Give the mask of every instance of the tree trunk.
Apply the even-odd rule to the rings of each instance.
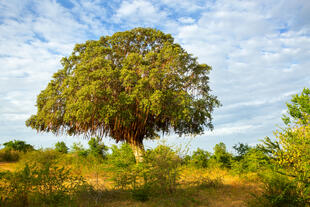
[[[128,142],[131,147],[135,157],[137,163],[141,162],[143,161],[144,149],[143,142],[142,140],[138,140],[134,139],[129,141]]]

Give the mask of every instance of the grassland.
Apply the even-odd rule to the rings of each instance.
[[[222,169],[216,169],[208,170],[185,167],[181,170],[180,180],[174,193],[151,195],[147,201],[141,202],[132,198],[132,191],[128,189],[115,189],[110,177],[112,176],[111,172],[103,170],[93,172],[81,169],[81,172],[75,171],[75,173],[82,173],[87,183],[93,187],[93,192],[81,192],[78,196],[78,205],[72,205],[75,206],[99,206],[116,207],[127,206],[131,207],[168,206],[197,206],[220,207],[246,207],[248,201],[252,199],[252,194],[260,194],[260,185],[255,181],[249,181],[238,176],[232,175],[227,171]],[[8,170],[13,172],[15,170],[20,167],[20,163],[10,162],[0,162],[0,171]]]

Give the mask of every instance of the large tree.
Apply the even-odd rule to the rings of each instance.
[[[71,55],[61,60],[63,68],[54,74],[52,79],[44,90],[37,96],[37,113],[33,115],[26,121],[26,125],[31,127],[40,132],[66,133],[70,135],[101,136],[109,136],[117,141],[125,141],[130,144],[138,162],[143,152],[143,140],[158,137],[158,133],[168,133],[172,131],[179,135],[194,134],[201,134],[206,128],[213,129],[211,114],[214,108],[220,104],[217,98],[210,94],[209,79],[208,75],[212,67],[205,64],[199,64],[196,58],[189,54],[178,44],[174,43],[172,36],[155,29],[147,28],[136,28],[129,31],[115,33],[111,36],[103,36],[98,41],[90,40],[85,43],[76,45]]]

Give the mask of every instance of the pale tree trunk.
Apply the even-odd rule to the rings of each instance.
[[[144,149],[143,142],[142,140],[138,140],[134,139],[129,141],[128,142],[131,147],[135,157],[137,163],[139,163],[143,161]]]

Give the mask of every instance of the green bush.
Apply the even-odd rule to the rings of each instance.
[[[262,176],[264,186],[263,187],[263,193],[259,196],[255,196],[255,199],[249,202],[249,206],[266,207],[301,207],[310,206],[309,200],[309,186],[307,190],[307,188],[300,186],[292,179],[288,179],[288,177],[277,173],[272,172],[274,173],[264,174]],[[308,199],[305,197],[302,195],[308,195]]]
[[[134,155],[129,145],[124,144],[119,148],[112,146],[112,154],[108,158],[113,174],[113,180],[116,188],[127,189],[132,190],[132,195],[134,199],[141,200],[147,199],[150,193],[154,194],[157,193],[162,194],[173,193],[176,189],[180,173],[181,159],[176,152],[169,147],[164,145],[159,145],[154,149],[146,151],[143,160],[143,162],[136,164]]]
[[[68,206],[65,204],[70,202],[73,198],[72,196],[79,187],[85,183],[83,177],[73,176],[68,169],[58,167],[51,163],[45,162],[43,166],[34,164],[25,164],[24,168],[15,172],[5,172],[0,175],[0,206],[24,206],[22,207],[31,206]]]
[[[19,160],[21,152],[13,150],[3,149],[1,149],[0,152],[0,162],[14,162]]]
[[[206,168],[208,167],[208,163],[210,159],[211,155],[208,151],[203,150],[199,148],[197,150],[193,152],[193,155],[192,155],[189,163],[194,166],[198,168]]]
[[[119,148],[115,145],[111,146],[112,153],[108,155],[108,162],[111,166],[110,169],[113,173],[113,175],[112,179],[116,188],[126,189],[130,189],[135,188],[136,178],[138,177],[137,172],[138,167],[137,169],[135,158],[133,152],[131,148],[127,143],[123,143]]]
[[[242,174],[252,172],[258,172],[262,170],[264,170],[270,166],[270,158],[262,151],[258,148],[256,147],[248,150],[246,154],[242,155],[242,156],[239,160],[239,156],[233,163],[232,161],[232,171],[238,174]]]
[[[13,140],[15,141],[11,141],[4,143],[3,142],[4,149],[16,151],[22,152],[26,152],[34,150],[34,147],[32,145],[28,144],[27,144],[23,141],[17,140]]]
[[[88,143],[89,147],[89,154],[93,154],[91,155],[99,158],[105,158],[107,153],[108,147],[104,145],[99,137],[94,138],[94,137],[90,139]]]
[[[38,150],[29,152],[24,154],[21,158],[19,162],[19,163],[22,167],[24,164],[25,163],[32,165],[36,164],[38,166],[52,165],[57,163],[64,155],[61,153],[53,149],[40,149]]]
[[[72,153],[74,153],[81,157],[87,157],[89,151],[83,147],[81,143],[80,142],[78,143],[73,143],[73,146],[71,147],[72,149]]]
[[[248,144],[238,143],[239,144],[235,144],[233,147],[233,149],[237,152],[237,156],[234,157],[235,160],[240,161],[244,156],[245,155],[248,153],[251,148]]]
[[[15,141],[11,141],[3,143],[4,148],[0,150],[0,162],[5,162],[3,161],[9,162],[13,162],[18,161],[23,154],[27,152],[32,151],[34,150],[33,146],[29,144],[27,144],[23,141],[17,140],[13,140]]]
[[[89,147],[89,149],[85,149],[82,145],[81,143],[73,143],[72,149],[72,153],[76,153],[77,155],[82,157],[86,157],[89,155],[93,156],[91,157],[106,158],[108,149],[108,147],[104,145],[99,137],[94,138],[93,136],[89,141],[88,143]]]
[[[61,142],[57,142],[55,145],[55,150],[61,153],[65,153],[64,154],[68,153],[68,149],[69,149],[63,141]]]
[[[112,153],[108,155],[108,160],[111,165],[112,163],[112,166],[118,169],[122,169],[123,168],[125,169],[131,166],[135,165],[136,161],[135,162],[135,157],[131,148],[129,144],[125,143],[123,143],[119,148],[115,145],[112,145],[111,149],[112,151]]]
[[[154,149],[148,151],[145,155],[144,160],[142,164],[143,170],[141,171],[144,179],[144,185],[151,186],[152,192],[156,191],[160,193],[171,193],[175,192],[180,176],[181,168],[180,170],[181,163],[181,159],[175,151],[171,149],[171,147],[164,145],[159,145]]]
[[[223,168],[229,168],[231,167],[232,155],[226,151],[226,145],[224,143],[220,142],[220,143],[215,145],[214,150],[213,160],[215,160],[218,165]]]

